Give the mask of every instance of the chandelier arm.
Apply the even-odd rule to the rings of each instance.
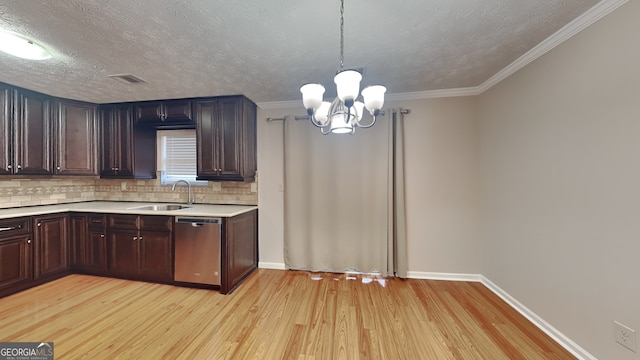
[[[373,119],[371,123],[367,125],[361,125],[359,121],[356,123],[357,127],[365,128],[369,128],[373,126],[375,124],[376,120],[376,116],[372,116],[372,120]]]
[[[330,124],[329,120],[325,123],[324,124],[316,119],[314,115],[310,115],[309,117],[309,121],[315,126],[319,128],[323,128]]]
[[[325,132],[325,127],[320,127],[321,133],[323,135],[328,135],[332,133],[330,130],[329,128],[329,130]]]

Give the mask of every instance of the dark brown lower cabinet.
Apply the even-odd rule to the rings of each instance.
[[[257,268],[258,260],[257,226],[258,214],[257,209],[243,214],[224,219],[222,239],[221,245],[222,273],[220,292],[226,294],[232,291],[250,274]]]
[[[33,278],[32,235],[30,218],[15,218],[0,221],[0,297],[23,289],[29,286]]]
[[[109,215],[108,241],[109,255],[108,261],[109,273],[115,276],[165,282],[173,282],[172,230],[173,218],[167,216]]]
[[[5,296],[44,283],[73,272],[165,283],[175,283],[173,279],[173,233],[174,217],[161,215],[138,215],[67,213],[8,219],[0,219],[0,297]],[[223,219],[221,230],[221,284],[210,288],[219,289],[222,294],[230,293],[257,268],[258,261],[257,232],[257,209],[243,214]]]
[[[37,279],[42,277],[59,275],[66,273],[70,270],[69,253],[69,239],[67,231],[68,214],[54,214],[56,215],[39,216],[34,218],[34,234],[35,250],[34,257],[35,261],[34,272],[34,278]]]
[[[82,273],[101,275],[106,274],[107,270],[107,250],[106,227],[106,216],[103,214],[73,214],[69,215],[70,229],[71,255],[71,268]]]

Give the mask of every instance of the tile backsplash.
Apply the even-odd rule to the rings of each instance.
[[[0,177],[0,208],[8,208],[26,206],[55,204],[97,200],[114,201],[173,202],[187,202],[187,186],[176,186],[176,191],[172,193],[170,185],[161,185],[159,179],[143,180],[123,180],[80,177],[48,178],[15,178],[6,179]],[[254,182],[208,182],[206,186],[192,186],[192,192],[195,198],[195,203],[257,205],[258,201],[257,180]]]

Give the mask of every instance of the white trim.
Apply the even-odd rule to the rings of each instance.
[[[468,88],[457,88],[451,89],[431,90],[418,92],[402,93],[390,94],[385,97],[385,101],[398,101],[411,100],[432,99],[437,98],[458,97],[479,95],[478,88],[476,87],[470,87]]]
[[[498,72],[477,87],[433,90],[405,93],[389,94],[385,97],[387,101],[395,101],[429,99],[448,97],[475,96],[481,94],[543,55],[621,6],[628,2],[628,0],[603,0],[572,21]],[[263,102],[256,104],[260,109],[273,109],[300,108],[302,113],[304,113],[301,100],[295,100],[291,101]]]
[[[287,270],[284,263],[279,263],[263,262],[259,262],[258,265],[259,268],[270,269],[283,270]]]
[[[592,355],[543,319],[495,284],[483,276],[481,276],[481,282],[509,305],[516,310],[541,330],[579,359],[590,360],[597,360],[597,358]]]
[[[407,271],[407,278],[414,279],[440,280],[457,281],[482,282],[483,276],[479,274],[448,273],[430,272],[425,272]]]
[[[629,0],[603,0],[569,23],[549,37],[494,75],[476,88],[480,94],[489,89],[543,55],[589,26],[627,2]]]

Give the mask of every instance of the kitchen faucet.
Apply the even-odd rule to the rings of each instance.
[[[172,188],[171,186],[171,191],[175,191],[176,186],[177,184],[182,182],[186,184],[188,187],[188,197],[187,204],[193,204],[193,202],[191,192],[191,185],[188,181],[184,180],[181,179],[173,183]]]

